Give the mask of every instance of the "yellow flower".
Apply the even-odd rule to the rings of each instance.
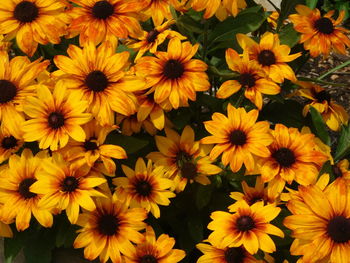
[[[17,152],[23,145],[23,139],[21,138],[17,138],[10,133],[5,129],[4,128],[2,132],[0,129],[0,163],[2,163],[7,160],[12,154]],[[20,130],[17,134],[21,134]]]
[[[120,115],[117,115],[116,122],[120,127],[121,125],[121,130],[122,134],[129,136],[130,136],[135,133],[140,133],[142,129],[146,131],[149,134],[153,136],[157,133],[157,130],[153,124],[149,119],[144,119],[146,120],[139,121],[137,117],[137,113],[129,116]]]
[[[350,186],[350,178],[349,161],[346,159],[344,159],[340,161],[331,168],[333,168],[333,172],[337,177],[341,177],[347,181],[349,186]]]
[[[3,35],[0,34],[0,52],[8,52],[10,47],[12,43],[13,42],[6,41],[3,36]]]
[[[312,57],[316,57],[321,54],[328,56],[330,52],[331,48],[337,52],[344,54],[346,53],[345,46],[350,47],[350,39],[346,35],[348,30],[338,25],[343,21],[345,13],[343,9],[336,20],[332,19],[335,10],[330,11],[322,17],[318,9],[312,10],[306,6],[302,5],[297,5],[296,10],[299,14],[293,14],[288,17],[292,22],[296,31],[301,33],[300,43],[304,43],[304,49],[309,50]]]

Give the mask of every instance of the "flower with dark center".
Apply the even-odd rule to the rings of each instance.
[[[6,137],[4,137],[1,143],[2,148],[6,149],[10,149],[16,147],[17,145],[17,139],[11,135],[12,136]]]
[[[258,61],[261,65],[265,66],[269,66],[275,64],[276,62],[276,58],[273,52],[269,50],[262,50],[258,55]]]
[[[330,220],[327,227],[327,232],[329,236],[334,242],[339,243],[345,243],[349,241],[350,241],[350,218],[346,218],[343,216],[336,216]]]
[[[150,195],[152,191],[152,187],[149,182],[144,180],[141,180],[137,182],[135,188],[136,188],[136,192],[140,195],[143,196],[148,196]]]
[[[322,103],[323,101],[327,101],[329,104],[331,100],[331,95],[326,90],[322,90],[322,91],[315,94],[315,98],[316,98],[318,102]]]
[[[178,167],[181,167],[183,163],[184,163],[188,162],[192,160],[192,157],[187,153],[183,151],[179,151],[176,156],[176,157],[175,161]]]
[[[244,261],[245,256],[244,251],[241,247],[230,247],[232,248],[227,248],[224,254],[225,261],[228,263],[243,263]]]
[[[110,214],[101,215],[98,221],[98,229],[101,234],[107,236],[112,236],[116,234],[118,230],[119,224],[118,218],[114,215]]]
[[[242,146],[243,145],[247,142],[247,138],[245,132],[244,132],[240,130],[235,130],[233,131],[232,131],[229,137],[229,139],[232,145],[238,146]]]
[[[255,228],[255,224],[253,219],[249,216],[240,216],[236,221],[236,228],[240,231],[248,231],[254,228]]]
[[[314,22],[314,28],[320,32],[324,34],[332,34],[334,30],[334,26],[332,22],[329,18],[323,17]]]
[[[147,34],[146,39],[148,43],[151,43],[155,41],[160,32],[158,32],[158,31],[154,29],[155,30],[152,30]]]
[[[169,79],[175,79],[179,78],[183,75],[184,71],[184,67],[183,66],[180,62],[176,60],[170,59],[165,64],[163,70],[163,74]]]
[[[190,179],[194,179],[197,175],[197,170],[196,165],[191,162],[185,162],[187,163],[183,163],[181,169],[181,176],[184,178]]]
[[[16,5],[16,6],[14,10],[14,18],[23,23],[28,23],[34,21],[39,15],[39,10],[37,6],[33,3],[29,1],[23,1]]]
[[[84,147],[86,151],[90,151],[97,150],[99,148],[96,142],[91,140],[95,140],[95,138],[91,138],[91,139],[84,142],[84,146],[82,147]]]
[[[244,73],[240,75],[238,81],[243,87],[250,88],[255,86],[255,82],[256,80],[254,76],[254,75],[248,73]]]
[[[272,154],[272,157],[283,167],[289,167],[293,165],[295,163],[296,159],[294,154],[290,149],[286,148],[280,148]]]
[[[79,183],[78,179],[73,176],[67,176],[63,181],[61,185],[61,188],[63,192],[73,192],[78,188],[79,184]]]
[[[7,80],[0,80],[0,103],[6,103],[12,100],[17,94],[17,89],[15,85],[11,82]]]
[[[113,15],[114,11],[114,6],[110,3],[107,1],[99,1],[95,3],[92,9],[92,13],[95,18],[100,19],[106,19],[112,15]]]
[[[262,195],[256,195],[252,197],[248,200],[248,204],[250,205],[254,205],[253,204],[260,201],[264,201],[264,196]]]
[[[29,189],[32,184],[37,181],[35,178],[26,178],[19,184],[18,191],[21,196],[25,199],[28,199],[33,198],[37,196],[37,194],[30,192]]]
[[[141,257],[139,261],[139,263],[156,263],[158,262],[156,258],[152,255],[145,255]]]
[[[85,79],[85,85],[91,90],[95,92],[101,92],[105,90],[108,86],[109,83],[107,78],[105,74],[102,72],[98,70],[94,71],[93,71],[88,74]]]

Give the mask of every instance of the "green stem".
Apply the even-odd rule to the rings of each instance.
[[[309,81],[321,84],[335,86],[346,86],[349,84],[335,83],[331,82],[323,81],[319,79],[310,78],[304,77],[298,77],[298,80],[305,81]]]
[[[350,60],[347,61],[339,65],[334,68],[323,74],[318,78],[316,79],[321,80],[327,76],[337,71],[338,70],[347,66],[350,65]]]

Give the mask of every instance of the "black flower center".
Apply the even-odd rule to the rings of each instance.
[[[346,218],[343,216],[337,216],[335,217],[329,221],[327,228],[327,232],[330,237],[334,242],[339,243],[344,243],[350,241],[350,218]]]
[[[287,167],[287,168],[294,164],[296,160],[295,157],[294,153],[289,149],[287,148],[280,148],[272,154],[272,157],[283,167]]]
[[[183,75],[184,71],[184,67],[183,66],[180,62],[176,60],[171,59],[167,61],[163,69],[163,72],[165,76],[169,79],[175,79],[179,78]]]
[[[103,91],[107,88],[109,83],[107,78],[105,74],[102,72],[97,70],[89,73],[86,77],[85,81],[85,85],[91,90],[95,92],[99,92]]]
[[[53,112],[49,115],[48,119],[48,123],[51,128],[56,129],[57,129],[63,126],[65,120],[63,114],[62,114],[58,112]]]
[[[33,3],[28,1],[23,1],[16,5],[16,6],[14,10],[14,18],[23,23],[31,22],[35,20],[39,15],[39,10],[37,6]]]
[[[185,162],[187,163],[183,163],[181,169],[181,173],[182,177],[189,179],[193,179],[195,178],[197,174],[197,170],[196,165],[191,162]]]
[[[323,101],[327,101],[329,104],[331,100],[331,96],[326,90],[322,90],[322,91],[315,94],[315,98],[316,98],[318,102],[322,103]]]
[[[323,17],[314,22],[314,28],[320,32],[324,34],[332,34],[334,30],[334,27],[332,22],[329,18]]]
[[[244,250],[240,247],[230,247],[232,248],[227,248],[224,254],[225,261],[228,263],[243,263],[244,261],[245,255]]]
[[[25,199],[28,199],[33,198],[37,196],[37,194],[30,192],[29,189],[32,184],[37,181],[36,179],[32,178],[26,178],[19,184],[18,191],[21,196]]]
[[[63,181],[61,185],[61,187],[62,191],[67,192],[71,192],[75,191],[78,187],[79,186],[79,182],[78,179],[73,176],[67,176]]]
[[[17,89],[15,85],[11,82],[7,80],[0,80],[0,103],[6,103],[12,100],[17,94]]]
[[[244,73],[240,75],[238,81],[243,87],[250,88],[255,86],[255,82],[256,80],[253,74],[245,73]]]
[[[255,226],[254,220],[249,216],[240,216],[236,221],[236,228],[240,231],[248,231],[254,228]]]
[[[157,31],[157,30],[153,30],[151,31],[147,34],[146,39],[148,43],[151,43],[155,41],[160,32]]]
[[[156,263],[158,262],[156,258],[152,255],[145,255],[141,257],[139,261],[139,263]]]
[[[118,230],[119,224],[118,218],[116,216],[109,214],[105,214],[100,217],[98,221],[98,228],[99,232],[103,235],[110,236],[112,236],[116,234]]]
[[[256,194],[256,195],[251,197],[247,202],[250,204],[248,205],[253,205],[255,203],[260,201],[264,201],[264,197],[261,195]]]
[[[247,140],[246,133],[240,130],[234,130],[230,135],[229,139],[231,143],[232,144],[237,146],[241,146],[245,144]]]
[[[16,147],[17,145],[17,139],[11,135],[12,136],[6,137],[4,137],[1,143],[2,147],[2,148],[6,149],[10,149]]]
[[[142,196],[148,196],[150,195],[152,191],[152,187],[149,182],[142,180],[137,182],[135,188],[136,188],[136,192]]]
[[[276,63],[276,59],[274,53],[272,51],[268,50],[264,50],[260,52],[258,56],[258,61],[261,65],[265,66],[269,66],[274,64]]]
[[[100,19],[106,19],[111,16],[114,12],[114,6],[110,3],[107,1],[100,1],[96,2],[92,9],[92,13],[95,18]]]
[[[86,151],[90,151],[97,150],[98,148],[98,146],[96,142],[92,140],[95,140],[95,138],[91,138],[91,139],[84,142],[84,147]]]

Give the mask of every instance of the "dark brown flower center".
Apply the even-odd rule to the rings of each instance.
[[[166,62],[164,67],[163,70],[163,74],[169,79],[175,79],[179,78],[183,75],[184,71],[184,67],[183,66],[180,62],[176,60],[171,59]]]
[[[263,195],[259,195],[257,194],[253,196],[248,200],[246,201],[250,204],[248,205],[253,205],[255,203],[260,201],[264,201],[264,197]]]
[[[324,34],[332,34],[334,30],[334,27],[332,22],[329,18],[323,17],[314,22],[314,28],[320,32]]]
[[[157,258],[156,258],[152,255],[148,255],[150,254],[146,255],[145,255],[140,258],[139,263],[155,263],[159,262],[157,260]]]
[[[322,91],[315,94],[315,98],[316,98],[318,102],[322,103],[323,101],[327,101],[329,104],[331,100],[331,96],[326,90],[322,90]]]
[[[104,214],[106,215],[101,215],[99,219],[98,220],[98,229],[101,234],[107,236],[112,236],[116,234],[118,230],[119,226],[119,221],[117,217],[113,215],[109,214]]]
[[[102,72],[97,70],[89,73],[86,77],[85,81],[85,85],[91,90],[95,92],[101,92],[105,90],[108,86],[109,83],[107,78],[105,74]]]
[[[95,3],[92,9],[92,13],[95,18],[100,19],[106,19],[112,15],[113,15],[114,11],[114,6],[110,3],[107,1],[99,1]]]
[[[53,112],[49,115],[48,119],[48,123],[51,128],[56,129],[57,129],[63,126],[65,121],[65,119],[62,113],[58,112]]]
[[[187,153],[183,151],[179,151],[176,156],[176,160],[175,160],[178,167],[182,167],[182,163],[183,164],[187,162],[190,162],[192,159],[192,157]]]
[[[333,167],[332,165],[332,169],[334,174],[336,178],[344,176],[343,175],[343,174],[341,170],[338,166],[334,165]]]
[[[256,80],[253,74],[245,73],[244,73],[240,75],[238,81],[243,87],[250,88],[255,86],[255,82]]]
[[[140,195],[145,197],[150,195],[152,191],[152,187],[150,183],[144,180],[141,180],[137,182],[135,188],[136,188],[136,192]]]
[[[17,139],[13,136],[12,135],[8,137],[4,137],[1,143],[2,148],[6,149],[10,149],[16,147],[17,145]]]
[[[17,94],[17,89],[15,85],[11,82],[7,80],[0,80],[0,103],[6,103],[12,100]]]
[[[63,192],[72,192],[74,191],[78,188],[79,184],[79,183],[78,179],[73,176],[67,176],[63,181],[61,185],[61,188]]]
[[[151,43],[155,41],[160,32],[158,32],[158,31],[154,29],[154,30],[151,31],[147,34],[146,39],[148,43]]]
[[[241,146],[245,144],[247,140],[246,133],[240,130],[234,130],[230,135],[229,139],[231,143],[232,144],[237,146]]]
[[[21,196],[25,199],[28,199],[33,198],[37,196],[38,195],[29,191],[30,186],[37,181],[35,178],[26,178],[19,184],[18,191]]]
[[[14,18],[19,21],[23,23],[26,23],[34,21],[39,15],[39,10],[37,6],[33,3],[29,1],[23,1],[16,5],[16,6],[14,10]]]
[[[289,149],[287,148],[280,148],[272,154],[272,157],[283,167],[289,168],[292,164],[294,164],[296,160],[295,157],[294,153]]]
[[[330,220],[327,227],[327,232],[329,236],[334,242],[339,243],[344,243],[350,241],[350,218],[346,218],[343,216],[336,216]]]
[[[94,138],[89,138],[91,139],[84,142],[84,147],[86,151],[90,151],[97,150],[99,148],[97,144],[94,140],[97,140]]]
[[[244,250],[240,247],[230,247],[232,248],[227,248],[224,254],[225,261],[228,263],[243,263],[244,261],[245,255]]]
[[[268,50],[264,50],[260,52],[258,56],[258,61],[261,65],[265,66],[269,66],[274,64],[276,63],[276,59],[274,53],[272,51]]]
[[[236,228],[240,231],[248,231],[254,228],[255,226],[254,220],[249,216],[240,216],[236,221]]]
[[[185,162],[187,163],[183,163],[181,169],[181,176],[188,179],[193,179],[195,178],[197,174],[197,170],[196,165],[191,162]]]

